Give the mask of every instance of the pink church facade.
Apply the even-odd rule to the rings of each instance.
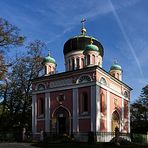
[[[122,70],[120,65],[116,63],[111,67],[109,72],[105,71],[102,67],[102,62],[104,51],[103,47],[100,42],[96,39],[92,37],[86,35],[86,30],[83,25],[81,30],[82,34],[74,37],[70,39],[65,43],[64,47],[65,67],[66,71],[61,73],[56,73],[56,62],[50,55],[44,59],[45,75],[36,79],[32,80],[32,131],[35,138],[39,134],[41,129],[48,133],[55,133],[58,135],[65,134],[71,135],[72,133],[76,137],[82,133],[87,133],[91,131],[96,133],[99,132],[114,132],[116,126],[119,128],[120,132],[126,133],[130,133],[130,91],[132,90],[129,86],[122,82]]]

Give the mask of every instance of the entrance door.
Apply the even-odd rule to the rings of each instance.
[[[114,111],[112,115],[112,132],[115,132],[115,128],[118,127],[120,130],[120,120],[119,115],[117,111]]]
[[[64,135],[62,134],[66,133],[66,117],[58,117],[59,131],[58,131],[60,135]]]
[[[70,126],[69,113],[65,108],[61,107],[59,107],[54,113],[53,119],[54,118],[56,118],[56,127],[55,128],[57,129],[55,129],[57,133],[57,134],[62,135],[66,133],[67,134],[71,133],[70,132]]]

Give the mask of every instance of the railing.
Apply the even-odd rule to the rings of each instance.
[[[139,143],[144,143],[142,144],[148,143],[148,135],[146,134],[137,134],[133,133],[132,132],[131,137],[132,142]]]

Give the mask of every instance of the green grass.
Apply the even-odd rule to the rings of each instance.
[[[32,145],[37,147],[44,148],[117,148],[115,147],[120,148],[148,148],[148,145],[144,144],[146,145],[136,144],[130,144],[117,146],[117,145],[110,143],[100,143],[92,145],[91,145],[84,143],[76,143],[78,144],[74,143],[72,144],[68,143],[62,144],[63,143],[59,144],[47,144],[41,143],[37,143]]]

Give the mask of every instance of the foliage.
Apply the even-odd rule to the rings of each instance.
[[[11,24],[7,21],[1,18],[0,19],[0,78],[1,80],[3,76],[7,71],[7,66],[9,66],[5,63],[4,56],[4,52],[5,50],[3,49],[7,49],[11,47],[16,47],[22,45],[24,41],[24,37],[20,35],[20,30],[15,26]]]
[[[24,37],[20,35],[19,34],[19,29],[15,26],[11,24],[7,21],[1,18],[0,19],[0,49],[10,47],[8,46],[13,46],[22,45],[23,41],[24,41]]]
[[[132,104],[131,105],[131,128],[132,132],[137,133],[146,133],[148,130],[148,86],[147,84],[144,88],[143,87],[139,98]]]
[[[31,128],[31,80],[37,77],[41,74],[42,70],[42,61],[41,52],[44,47],[45,49],[45,44],[38,40],[36,41],[32,42],[25,48],[28,50],[27,55],[22,56],[24,57],[17,58],[11,68],[13,70],[7,75],[8,79],[8,80],[4,82],[1,86],[5,86],[6,87],[2,87],[1,96],[4,98],[2,103],[3,105],[3,111],[1,117],[1,122],[6,123],[1,125],[1,129],[6,129],[10,128],[14,129],[23,128],[21,127]]]

